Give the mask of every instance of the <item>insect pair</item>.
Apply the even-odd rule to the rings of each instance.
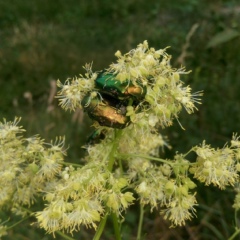
[[[127,110],[127,106],[132,106],[136,108],[145,96],[146,92],[146,87],[140,85],[134,85],[129,81],[127,80],[123,82],[118,81],[113,74],[101,72],[95,81],[95,87],[98,94],[90,94],[86,95],[82,101],[82,105],[85,111],[88,113],[89,117],[96,121],[101,125],[120,129],[124,128],[130,124],[130,117],[126,116]]]

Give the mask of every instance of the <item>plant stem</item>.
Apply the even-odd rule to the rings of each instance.
[[[192,165],[194,164],[189,162],[185,163],[179,163],[177,164],[173,162],[170,161],[172,160],[167,160],[156,157],[152,157],[147,155],[129,154],[119,154],[119,156],[124,157],[138,157],[146,159],[155,161],[165,163],[171,166],[177,166],[181,165],[180,166],[188,164],[186,165]]]
[[[144,209],[143,205],[141,203],[140,205],[140,213],[138,226],[137,239],[138,240],[142,239],[141,238],[142,227],[143,223]]]
[[[142,158],[156,161],[164,163],[171,165],[172,165],[174,164],[170,162],[170,161],[155,157],[153,157],[146,155],[130,154],[120,154],[120,156],[133,157],[138,157]]]
[[[118,146],[118,140],[120,137],[122,133],[122,131],[120,130],[115,130],[115,138],[113,144],[112,149],[109,155],[108,170],[112,172],[114,164],[115,158],[115,156],[114,156]],[[119,230],[119,225],[117,217],[115,213],[112,213],[111,215],[113,223],[114,228],[115,238],[117,240],[121,240],[120,229]]]
[[[118,146],[118,140],[120,137],[122,133],[122,130],[116,130],[115,128],[115,137],[111,151],[108,156],[109,160],[108,165],[108,169],[111,173],[113,168],[113,167],[115,159],[115,157],[114,156]]]
[[[233,233],[231,237],[228,238],[228,240],[233,240],[236,236],[240,234],[240,229],[236,227],[236,229],[234,233]],[[238,222],[237,215],[237,210],[235,210],[235,222],[236,226]]]
[[[83,165],[75,163],[66,162],[62,162],[63,165],[69,166],[82,167],[83,167]]]
[[[56,231],[56,233],[62,237],[67,240],[74,240],[74,238],[70,237],[63,233],[59,231]]]
[[[108,169],[111,173],[112,172],[115,160],[115,155],[118,145],[118,140],[120,137],[123,131],[115,129],[115,137],[113,141],[112,148],[109,154],[107,155],[106,155],[108,159]],[[93,240],[97,240],[100,239],[101,236],[105,226],[108,216],[108,211],[103,218],[102,218],[95,235],[93,239]],[[118,220],[116,214],[113,213],[111,214],[114,228],[115,236],[116,240],[121,240],[119,225]]]
[[[122,160],[120,159],[119,158],[118,162],[121,175],[122,177],[124,170],[123,169]]]
[[[6,228],[9,229],[10,229],[14,227],[27,219],[31,217],[29,216],[27,216],[23,218],[17,222],[12,225]]]
[[[236,227],[238,223],[238,211],[236,209],[235,212],[234,216]]]
[[[233,240],[236,236],[240,234],[240,229],[237,229],[234,233],[230,238],[227,239],[229,240]]]
[[[99,240],[101,236],[103,231],[108,217],[108,213],[107,212],[103,218],[102,218],[100,223],[94,236],[93,240]]]
[[[111,214],[111,215],[113,223],[114,231],[115,235],[115,239],[117,240],[121,240],[121,237],[119,225],[117,215],[114,213]]]

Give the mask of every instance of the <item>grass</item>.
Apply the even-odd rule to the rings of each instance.
[[[85,1],[71,0],[67,1],[61,0],[56,1],[38,0],[29,1],[17,0],[0,1],[0,116],[12,121],[15,116],[22,116],[22,124],[30,136],[38,133],[48,141],[59,135],[66,135],[66,141],[70,146],[68,153],[68,161],[78,162],[85,151],[80,147],[85,144],[87,137],[91,132],[91,121],[80,111],[76,113],[66,113],[58,107],[57,100],[52,97],[56,91],[54,84],[57,79],[64,81],[67,77],[72,77],[84,72],[82,66],[86,63],[93,62],[93,70],[103,69],[115,60],[114,54],[118,49],[123,53],[133,48],[139,43],[147,39],[150,45],[156,48],[172,47],[168,50],[173,57],[172,63],[176,68],[182,64],[193,71],[183,79],[193,87],[194,91],[204,90],[203,104],[199,107],[199,111],[193,115],[181,114],[180,120],[186,131],[181,130],[177,122],[172,128],[162,130],[168,136],[174,151],[186,152],[191,146],[198,144],[204,139],[214,146],[223,146],[230,138],[233,132],[240,131],[240,96],[239,92],[240,86],[240,53],[239,36],[223,41],[210,48],[206,48],[213,37],[227,29],[233,29],[240,33],[240,6],[238,1],[205,1],[190,0],[176,1],[143,0],[115,1],[106,0],[102,1],[93,0]],[[199,208],[198,218],[184,228],[169,230],[167,223],[154,213],[145,218],[145,231],[151,229],[151,233],[143,239],[225,239],[231,235],[234,230],[231,207],[233,199],[233,192],[229,194],[200,186],[202,190],[198,196],[202,204]],[[53,239],[40,231],[31,230],[26,223],[21,230],[16,228],[10,237],[18,236],[18,239]],[[133,239],[136,230],[134,224],[137,210],[133,208],[126,218],[129,227],[125,239]],[[82,236],[89,237],[88,232],[82,230]],[[198,24],[196,29],[192,32],[194,24]],[[167,156],[171,156],[171,152],[166,152]],[[111,233],[109,233],[107,239],[111,239]],[[187,50],[182,47],[187,43]],[[186,43],[188,35],[190,39]]]

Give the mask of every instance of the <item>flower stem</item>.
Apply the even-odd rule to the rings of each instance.
[[[59,231],[56,231],[56,233],[62,237],[67,240],[74,240],[74,238],[70,237],[63,233]]]
[[[232,236],[229,237],[228,240],[233,240],[236,236],[240,234],[240,229],[236,227],[235,226],[235,231],[232,235]],[[236,225],[238,221],[237,214],[237,210],[235,210],[235,223]]]
[[[227,239],[229,240],[233,240],[236,236],[240,234],[240,229],[237,229],[234,233],[230,238]]]
[[[171,162],[171,161],[155,157],[152,157],[147,155],[131,154],[122,154],[119,156],[132,157],[138,157],[150,160],[152,160],[164,163],[171,165],[175,165],[172,163]]]
[[[108,213],[107,212],[103,218],[102,218],[100,223],[94,236],[93,240],[99,240],[105,227],[106,222],[108,217]]]
[[[115,138],[113,144],[112,149],[109,155],[108,170],[112,172],[114,164],[115,158],[114,154],[115,155],[118,145],[118,141],[122,133],[122,131],[120,130],[115,130]],[[115,213],[112,213],[111,215],[113,223],[115,235],[115,239],[117,240],[121,240],[120,229],[119,230],[119,225],[117,217]]]
[[[119,225],[117,215],[114,213],[111,214],[111,215],[113,223],[114,231],[115,235],[115,239],[117,240],[121,240],[121,237]]]
[[[69,166],[82,167],[83,165],[75,163],[66,162],[62,162],[63,165]]]
[[[114,139],[111,151],[108,156],[109,160],[108,165],[108,169],[111,173],[112,172],[115,159],[115,157],[114,156],[118,146],[118,140],[120,137],[122,133],[122,131],[120,130],[115,129],[115,139]]]
[[[144,209],[143,205],[141,203],[140,205],[140,213],[138,226],[137,239],[138,240],[142,239],[141,238],[142,227],[143,223]]]
[[[17,222],[7,228],[8,229],[10,229],[16,226],[27,219],[31,217],[29,216],[27,216],[23,218]]]
[[[118,145],[118,140],[120,137],[123,131],[115,129],[115,137],[113,141],[112,148],[109,154],[105,156],[109,157],[108,158],[108,169],[111,173],[112,172],[115,160],[115,155]],[[95,235],[93,239],[93,240],[97,240],[100,239],[101,236],[105,226],[108,216],[108,211],[103,218],[102,218]],[[111,214],[114,228],[115,236],[117,240],[121,240],[119,225],[118,220],[116,214],[113,213]]]

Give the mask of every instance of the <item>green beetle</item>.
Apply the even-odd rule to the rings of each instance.
[[[82,103],[83,109],[88,112],[89,117],[96,121],[101,125],[119,129],[124,128],[130,124],[130,117],[126,115],[126,109],[129,104],[134,107],[137,107],[146,94],[146,87],[139,84],[137,86],[128,81],[122,82],[118,81],[113,74],[109,73],[101,72],[95,81],[95,92],[91,92],[83,98]]]
[[[90,94],[84,97],[82,101],[82,105],[85,111],[87,111],[90,118],[97,121],[100,125],[105,126],[122,129],[126,127],[130,122],[130,118],[126,115],[126,103],[110,97],[103,94],[101,94],[101,98],[98,94],[95,98],[92,99],[90,95]]]
[[[132,98],[139,101],[143,99],[146,94],[146,87],[141,85],[137,86],[133,85],[132,83],[128,81],[122,82],[118,81],[113,74],[101,72],[95,82],[95,84],[98,89],[103,93],[111,96],[120,100],[126,99],[128,98]]]

